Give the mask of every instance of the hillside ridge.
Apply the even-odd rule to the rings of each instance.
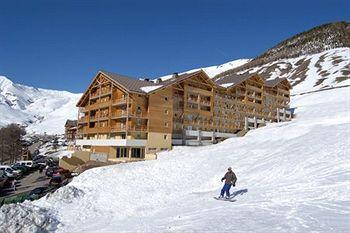
[[[214,78],[217,78],[255,67],[282,59],[294,58],[302,56],[316,54],[328,50],[336,48],[349,47],[350,49],[350,23],[345,21],[339,21],[341,22],[336,22],[320,25],[295,35],[281,42],[250,61],[242,65],[216,75]]]

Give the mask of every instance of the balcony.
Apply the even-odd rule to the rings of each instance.
[[[188,97],[187,100],[187,102],[192,103],[193,103],[197,104],[198,102],[198,98],[190,97]]]
[[[129,112],[129,117],[132,118],[146,118],[144,119],[148,118],[148,114],[145,112]]]
[[[78,119],[78,123],[81,124],[87,123],[87,117],[83,116],[85,117],[81,117]]]
[[[91,93],[90,98],[90,99],[94,99],[98,98],[102,96],[106,96],[107,95],[112,94],[112,90],[111,87],[107,86],[109,87],[104,87],[98,90],[96,90],[96,92]]]
[[[113,99],[112,102],[112,106],[125,105],[127,102],[127,98],[120,98],[118,99]]]
[[[106,101],[104,102],[98,102],[91,104],[86,107],[86,109],[91,110],[99,109],[108,107],[112,104],[111,103],[110,101]]]
[[[104,96],[112,94],[112,91],[110,87],[104,87],[106,88],[102,88],[100,94],[100,96]]]
[[[126,131],[126,126],[124,125],[113,125],[115,126],[111,126],[111,132],[122,132]]]
[[[83,133],[85,134],[96,133],[106,133],[110,132],[111,128],[112,127],[106,126],[104,127],[98,127],[90,128],[86,127],[83,129]]]
[[[82,113],[86,113],[88,110],[84,107],[79,107],[79,112]]]
[[[90,99],[94,99],[99,97],[99,92],[98,91],[94,93],[91,93],[90,98]]]
[[[129,126],[128,131],[141,132],[147,132],[147,127],[146,125],[142,125],[136,126],[138,125],[131,125],[133,126]]]
[[[83,140],[76,140],[76,145],[85,146],[83,145],[98,146],[127,146],[142,147],[146,146],[147,142],[147,140],[135,139],[87,139]]]
[[[204,106],[211,106],[211,102],[209,101],[200,101],[200,104]]]
[[[126,118],[127,116],[127,111],[125,110],[121,111],[112,112],[111,117],[113,119],[122,118]]]

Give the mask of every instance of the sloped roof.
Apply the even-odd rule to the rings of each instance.
[[[67,120],[65,124],[65,127],[73,127],[77,126],[77,120]]]
[[[120,85],[128,91],[142,93],[144,94],[145,92],[140,88],[144,87],[155,86],[160,85],[149,81],[142,80],[135,78],[129,77],[127,76],[114,73],[106,71],[101,71],[101,72]]]
[[[129,77],[122,75],[106,71],[99,71],[103,74],[107,76],[123,87],[125,90],[135,92],[141,93],[145,94],[153,92],[159,89],[167,87],[177,82],[179,82],[191,77],[204,71],[201,70],[190,73],[186,73],[177,75],[171,78],[164,81],[160,81],[159,83],[156,83],[152,81],[147,81]],[[151,90],[148,92],[144,91],[147,89]],[[144,88],[146,87],[154,87],[152,88]]]
[[[249,73],[245,73],[243,74],[239,74],[241,75],[235,74],[230,74],[226,76],[219,78],[218,78],[215,80],[214,80],[218,85],[226,87],[231,87],[239,84],[243,82],[256,75],[261,76],[260,74],[255,73],[251,74]],[[229,84],[230,85],[225,85],[225,84]]]
[[[196,74],[203,73],[207,76],[203,70],[200,70],[189,73],[185,73],[177,75],[171,78],[164,81],[157,83],[153,81],[147,81],[134,78],[119,74],[106,71],[99,71],[108,77],[113,80],[127,91],[140,93],[141,94],[146,94],[151,93],[163,88],[170,86],[176,82],[180,82],[189,78]],[[237,85],[245,81],[254,76],[258,76],[265,80],[265,85],[271,87],[278,85],[281,81],[288,80],[285,78],[281,79],[267,80],[266,82],[267,77],[263,74],[253,73],[247,73],[249,72],[241,74],[232,74],[222,77],[213,80],[208,77],[209,82],[218,87],[225,88],[229,88]]]
[[[271,80],[267,80],[265,81],[265,85],[269,87],[274,87],[280,83],[284,81],[288,81],[289,86],[291,87],[287,78],[278,78]]]

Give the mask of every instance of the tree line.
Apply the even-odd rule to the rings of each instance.
[[[10,163],[12,163],[19,159],[20,156],[22,152],[22,144],[23,140],[22,139],[26,132],[23,128],[16,124],[10,124],[2,128],[0,128],[0,155],[1,165],[5,162]]]

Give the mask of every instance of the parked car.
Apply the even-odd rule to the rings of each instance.
[[[7,176],[6,176],[4,171],[0,170],[0,188],[3,188],[6,184],[8,179]]]
[[[28,167],[31,168],[32,168],[34,164],[32,160],[27,160],[25,161],[17,161],[15,164],[23,165]]]
[[[53,173],[52,177],[49,183],[50,187],[52,185],[56,186],[60,186],[63,180],[63,179],[62,175],[58,172],[58,170],[54,173]]]
[[[46,195],[47,191],[48,191],[48,187],[38,187],[36,188],[31,191],[30,192],[28,198],[30,200],[36,200]]]
[[[59,168],[58,171],[63,177],[64,178],[72,178],[72,175],[70,171],[63,168]]]
[[[21,174],[27,174],[29,171],[30,170],[27,166],[18,164],[15,164],[10,167],[15,170],[19,170],[23,173]]]
[[[54,176],[52,175],[60,168],[57,166],[51,166],[47,168],[45,173],[46,175],[46,176],[50,177]]]
[[[10,178],[17,178],[21,176],[22,174],[23,173],[19,170],[15,170],[9,166],[7,165],[0,165],[0,170],[4,171],[7,177],[8,176]]]

